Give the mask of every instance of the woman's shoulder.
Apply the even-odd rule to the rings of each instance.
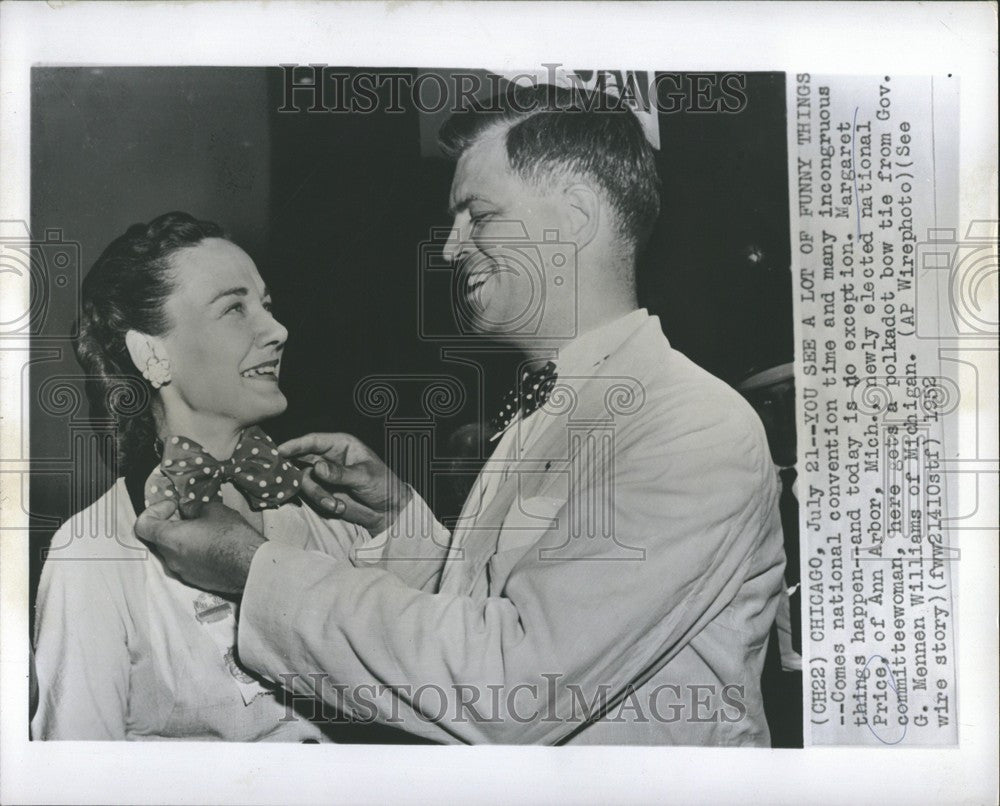
[[[149,550],[135,537],[134,528],[136,519],[123,478],[119,478],[111,488],[89,506],[69,517],[55,533],[46,553],[46,559],[73,559],[102,560],[145,559]]]

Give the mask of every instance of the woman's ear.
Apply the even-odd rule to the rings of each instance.
[[[572,239],[576,242],[578,248],[586,246],[596,237],[600,226],[601,216],[601,200],[597,193],[588,185],[581,183],[576,183],[566,188],[564,192],[569,206],[569,214]]]
[[[139,371],[144,371],[149,361],[154,355],[153,348],[147,335],[136,330],[130,329],[125,336],[125,343],[133,363]]]
[[[155,389],[170,382],[170,363],[163,348],[155,338],[135,330],[131,329],[126,332],[125,341],[131,360],[135,366]]]
[[[131,358],[135,368],[141,372],[145,371],[146,365],[155,355],[149,336],[136,330],[130,330],[125,335],[125,345],[128,349],[128,353]]]

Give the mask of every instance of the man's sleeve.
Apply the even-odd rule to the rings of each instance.
[[[437,522],[428,505],[411,489],[410,501],[391,526],[373,537],[365,528],[342,519],[320,515],[307,505],[295,510],[304,520],[307,531],[303,548],[319,551],[333,558],[348,559],[358,567],[379,567],[391,571],[408,585],[419,590],[435,591],[450,542],[450,532]],[[284,521],[280,529],[299,529],[300,521]],[[283,542],[280,534],[272,536]]]
[[[417,591],[384,570],[364,568],[271,545],[263,546],[254,558],[244,596],[240,628],[241,658],[266,676],[292,684],[298,693],[315,693],[328,702],[431,739],[446,742],[555,743],[581,726],[568,718],[571,683],[589,698],[603,687],[613,693],[664,665],[734,598],[746,578],[765,522],[776,517],[776,491],[760,428],[740,412],[723,411],[706,425],[675,430],[658,443],[653,434],[615,457],[613,515],[615,540],[571,536],[574,499],[560,512],[555,525],[516,561],[501,593],[479,601],[467,596]],[[623,546],[638,552],[625,560]]]
[[[359,567],[379,567],[391,572],[412,588],[430,592],[437,590],[451,538],[449,531],[437,521],[429,507],[417,493],[411,489],[411,499],[390,527],[370,540],[358,543],[352,553],[352,562]]]

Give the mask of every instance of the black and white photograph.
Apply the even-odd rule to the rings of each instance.
[[[795,438],[784,74],[583,71],[528,79],[472,70],[370,70],[288,65],[280,68],[37,68],[33,74],[33,231],[51,231],[56,219],[79,223],[62,237],[80,246],[79,294],[52,295],[45,325],[74,332],[57,359],[32,363],[32,458],[40,472],[69,452],[75,472],[39,475],[31,489],[31,515],[63,524],[50,539],[38,538],[34,650],[39,692],[33,739],[380,741],[801,746],[801,658],[784,557],[797,554],[794,508]]]
[[[995,655],[963,609],[996,610],[995,484],[996,206],[992,195],[968,201],[965,148],[984,148],[996,190],[995,127],[968,127],[969,100],[996,86],[995,40],[966,55],[968,70],[860,67],[817,52],[814,64],[682,48],[628,50],[615,23],[612,47],[541,48],[541,28],[522,55],[487,48],[466,4],[391,6],[214,4],[79,4],[65,10],[104,44],[69,57],[27,45],[29,17],[52,18],[40,3],[5,11],[21,39],[4,78],[6,197],[2,217],[3,352],[4,756],[59,769],[60,784],[18,777],[9,802],[384,802],[402,787],[401,803],[457,796],[484,762],[514,800],[605,801],[616,789],[575,790],[603,763],[677,770],[621,789],[620,801],[732,802],[710,769],[731,764],[768,783],[771,802],[792,802],[774,771],[793,767],[799,801],[846,802],[848,769],[825,768],[837,791],[801,791],[829,746],[920,767],[914,748],[938,758],[955,748],[995,770]],[[484,4],[496,36],[512,36],[532,19],[561,20],[559,4]],[[669,31],[670,4],[621,4],[656,30]],[[942,16],[966,30],[992,7],[938,5]],[[193,22],[141,51],[144,24]],[[72,784],[67,769],[117,770],[115,782]],[[592,33],[613,7],[568,3]],[[422,788],[462,758],[472,765],[437,794]],[[470,40],[441,50],[447,9]],[[913,778],[881,801],[922,802]],[[995,788],[984,774],[969,802],[987,802]],[[676,5],[696,17],[733,4]],[[368,51],[352,31],[386,32]],[[194,766],[194,779],[170,783],[171,771]],[[226,9],[250,14],[227,32]]]

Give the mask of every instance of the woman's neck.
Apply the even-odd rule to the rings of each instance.
[[[159,421],[158,433],[162,440],[170,436],[181,436],[197,441],[211,456],[221,461],[231,458],[244,427],[228,419],[206,416],[190,411],[181,413],[165,411]]]

